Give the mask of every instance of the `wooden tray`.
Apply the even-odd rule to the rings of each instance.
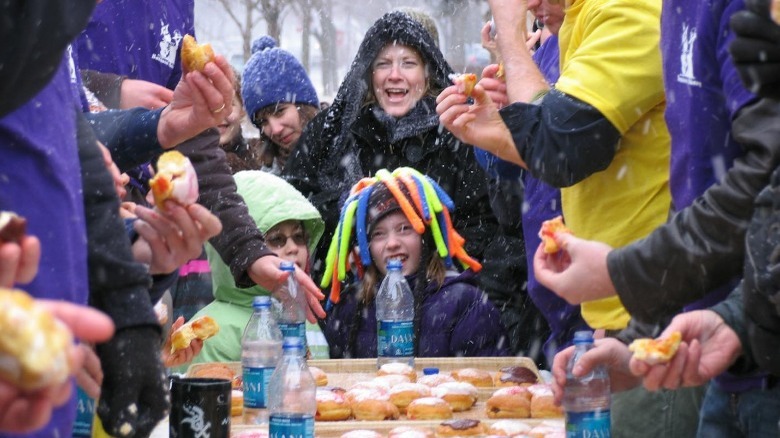
[[[434,434],[441,421],[420,421],[399,420],[395,421],[360,421],[338,422],[315,422],[315,436],[318,438],[336,438],[340,437],[345,433],[354,430],[371,430],[379,433],[383,435],[387,435],[389,431],[397,427],[405,426],[409,426],[430,431]],[[516,420],[522,422],[531,427],[543,425],[558,429],[564,431],[565,424],[563,418],[558,419],[522,419]],[[236,424],[235,417],[231,428],[231,436],[244,432],[257,431],[267,434],[267,427]],[[481,419],[481,421],[488,426],[499,420]]]

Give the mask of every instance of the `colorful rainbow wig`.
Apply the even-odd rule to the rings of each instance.
[[[455,206],[448,194],[434,181],[413,168],[403,167],[390,172],[385,169],[378,170],[375,177],[362,179],[351,188],[350,193],[341,211],[338,225],[330,245],[326,260],[326,268],[320,287],[331,286],[330,301],[337,304],[340,300],[341,282],[345,280],[347,271],[351,268],[349,255],[353,252],[352,235],[354,230],[359,250],[359,258],[356,254],[353,258],[360,278],[364,271],[364,267],[372,264],[367,225],[369,202],[372,192],[380,185],[384,185],[392,195],[416,232],[422,235],[428,227],[435,243],[437,253],[444,260],[446,267],[452,267],[454,259],[458,260],[463,268],[470,268],[475,271],[481,270],[481,264],[467,254],[463,246],[465,241],[452,226],[450,212]]]

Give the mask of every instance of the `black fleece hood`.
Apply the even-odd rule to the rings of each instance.
[[[437,91],[452,85],[449,76],[453,71],[428,32],[422,25],[403,12],[393,11],[382,16],[367,31],[348,72],[340,87],[334,100],[327,113],[323,133],[324,143],[335,145],[344,144],[364,102],[369,91],[368,79],[371,73],[371,66],[378,53],[388,44],[399,44],[408,46],[417,50],[425,63],[429,76],[429,82],[432,89]]]

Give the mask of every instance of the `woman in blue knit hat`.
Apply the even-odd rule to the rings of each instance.
[[[310,79],[300,62],[290,53],[278,47],[276,42],[271,36],[262,36],[251,45],[253,53],[244,70],[241,90],[245,108],[253,124],[260,130],[263,143],[261,157],[263,165],[261,169],[278,175],[283,169],[287,158],[299,139],[305,126],[319,112],[319,99]]]

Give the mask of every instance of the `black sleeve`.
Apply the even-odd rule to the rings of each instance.
[[[514,103],[500,110],[500,114],[512,134],[513,140],[519,154],[527,165],[529,171],[534,177],[555,187],[566,187],[574,185],[594,173],[606,169],[613,160],[620,137],[619,131],[594,107],[576,98],[553,89],[545,95],[539,104]]]
[[[266,247],[261,233],[254,222],[242,197],[237,193],[236,185],[226,161],[224,152],[219,146],[219,136],[216,129],[210,129],[176,147],[178,150],[189,158],[197,173],[200,192],[198,202],[207,208],[221,220],[223,228],[221,233],[211,239],[210,242],[230,268],[238,287],[249,287],[255,284],[246,271],[259,257],[275,254]]]
[[[754,210],[754,200],[760,191],[769,184],[770,175],[780,162],[780,103],[764,99],[743,109],[732,124],[732,135],[746,150],[746,154],[737,159],[721,183],[712,186],[690,206],[677,213],[670,222],[658,228],[645,238],[633,244],[611,251],[607,258],[609,274],[623,304],[631,315],[644,321],[655,321],[659,316],[677,312],[684,305],[702,297],[709,291],[742,273],[745,250],[745,238],[747,227]],[[659,291],[663,291],[663,299],[657,299]]]
[[[121,86],[126,76],[109,73],[105,73],[86,69],[80,71],[84,86],[90,90],[105,106],[111,109],[119,109],[121,98]]]
[[[51,79],[61,64],[65,50],[73,39],[85,28],[96,4],[95,0],[78,0],[66,2],[55,0],[20,0],[2,3],[3,15],[0,21],[0,94],[0,117],[4,116],[26,102],[39,92]]]
[[[153,310],[149,294],[151,279],[145,266],[134,260],[123,222],[119,215],[119,200],[113,185],[113,181],[105,165],[93,133],[84,117],[79,116],[78,131],[79,157],[81,165],[85,214],[87,225],[90,304],[108,314],[114,321],[117,331],[129,327],[147,325],[152,326],[159,330],[159,324]]]
[[[157,139],[157,129],[162,109],[148,110],[141,108],[136,108],[129,110],[113,110],[96,113],[87,113],[86,115],[99,141],[105,145],[111,152],[112,158],[122,172],[149,161],[164,151]]]

